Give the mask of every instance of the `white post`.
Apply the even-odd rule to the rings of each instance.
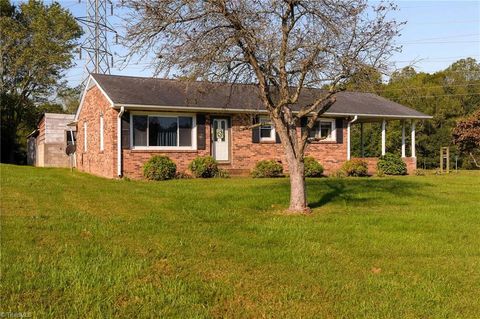
[[[381,152],[382,156],[385,155],[386,151],[386,121],[384,118],[382,121],[382,136],[381,134],[382,141],[382,145]]]
[[[414,120],[412,120],[411,127],[411,157],[415,158],[416,157],[415,142],[415,124],[416,124]]]
[[[405,135],[405,122],[403,119],[402,124],[402,139],[401,156],[402,158],[406,157],[406,152]]]
[[[351,122],[349,121],[347,125],[347,160],[350,160],[351,158]]]
[[[121,116],[118,116],[117,119],[117,174],[120,178],[122,175],[122,160],[121,155],[122,157],[121,146],[121,119],[122,121]]]
[[[361,144],[361,157],[364,158],[364,131],[363,122],[361,122],[360,125],[360,136],[361,142],[360,140]]]

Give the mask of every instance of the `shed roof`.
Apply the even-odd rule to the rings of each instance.
[[[159,108],[163,107],[195,110],[236,111],[263,111],[263,106],[258,94],[257,86],[252,84],[237,84],[174,80],[167,79],[112,75],[92,74],[93,78],[109,98],[115,106],[155,107]],[[371,93],[350,92],[346,91],[337,93],[337,100],[324,115],[357,115],[367,117],[414,118],[430,118],[432,117],[415,110]],[[293,108],[299,108],[312,102],[316,96],[326,92],[319,89],[305,88],[302,92],[298,104]]]

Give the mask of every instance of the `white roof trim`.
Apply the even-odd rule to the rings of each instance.
[[[135,109],[149,109],[164,110],[197,111],[203,111],[226,112],[249,113],[255,112],[259,112],[266,113],[266,110],[256,109],[243,109],[221,108],[214,108],[198,107],[176,106],[151,105],[133,104],[114,104],[113,107],[115,108],[119,108],[123,106],[126,108]]]
[[[114,105],[113,101],[111,99],[101,86],[98,83],[90,74],[87,82],[83,91],[80,103],[76,113],[75,114],[74,121],[78,121],[78,118],[83,107],[84,101],[84,100],[89,89],[93,87],[95,85],[99,88],[102,93],[107,99],[109,102],[111,107],[115,106]]]
[[[112,107],[117,108],[123,107],[131,109],[147,109],[166,110],[189,111],[210,111],[222,113],[223,112],[248,113],[267,113],[267,111],[259,109],[243,109],[221,108],[190,107],[182,106],[170,106],[152,105],[130,104],[113,104],[112,102]],[[429,119],[434,118],[431,116],[421,116],[399,115],[366,114],[346,113],[340,113],[330,112],[326,111],[323,115],[336,117],[337,116],[350,116],[382,118],[403,119]]]
[[[415,115],[417,116],[409,115],[390,115],[374,114],[370,114],[350,113],[344,113],[326,112],[325,114],[331,115],[334,116],[354,116],[370,118],[374,117],[377,118],[388,118],[409,119],[429,119],[433,118],[433,116],[423,115]]]

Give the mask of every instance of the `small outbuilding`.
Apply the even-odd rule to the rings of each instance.
[[[45,113],[40,120],[35,130],[27,138],[27,164],[42,167],[70,167],[70,159],[66,152],[67,145],[75,145],[76,127],[67,125],[74,120],[74,114]]]

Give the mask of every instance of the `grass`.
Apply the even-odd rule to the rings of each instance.
[[[1,165],[1,293],[0,312],[26,312],[36,318],[95,317],[262,318],[479,318],[480,307],[480,172],[464,172],[449,175],[388,178],[316,179],[308,180],[308,195],[314,209],[312,216],[288,216],[280,213],[288,204],[288,179],[249,179],[181,180],[158,182],[108,180],[62,169],[46,169]]]

